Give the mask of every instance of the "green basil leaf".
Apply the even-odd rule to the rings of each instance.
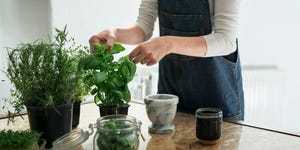
[[[107,63],[111,63],[114,59],[113,55],[109,53],[107,54],[105,54],[102,59],[103,62],[107,64]]]
[[[116,89],[117,88],[115,84],[113,84],[115,83],[109,80],[106,81],[108,82],[105,82],[106,89]]]
[[[95,81],[95,84],[98,85],[99,84],[108,78],[107,74],[104,72],[95,72],[93,76]]]
[[[122,63],[118,71],[120,72],[124,79],[125,80],[127,81],[125,81],[127,84],[128,78],[128,77],[130,74],[128,66],[124,63]]]
[[[108,48],[109,47],[105,44],[101,44],[95,43],[93,45],[95,49],[95,54],[101,55],[105,54]]]
[[[125,49],[122,45],[118,43],[114,43],[114,44],[111,50],[110,49],[110,53],[115,54],[125,50]]]
[[[133,78],[135,76],[136,70],[136,64],[131,61],[129,61],[126,63],[129,69],[129,74],[127,79],[129,80],[126,82],[130,82]]]
[[[112,94],[114,98],[115,96],[115,98],[120,100],[123,99],[123,95],[121,91],[116,90],[112,90]]]
[[[124,80],[123,82],[120,78],[116,77],[112,77],[114,78],[110,78],[110,80],[115,86],[116,87],[120,87],[124,84]]]
[[[84,70],[93,69],[97,69],[98,67],[101,63],[101,61],[94,55],[89,55],[85,57],[80,61],[80,66],[83,67]]]
[[[126,86],[124,91],[122,91],[124,101],[127,103],[131,100],[131,94],[128,88],[128,86]]]

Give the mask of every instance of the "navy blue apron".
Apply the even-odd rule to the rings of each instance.
[[[179,97],[178,111],[193,113],[195,113],[196,109],[203,107],[215,107],[222,110],[224,118],[231,118],[241,120],[244,118],[244,101],[241,70],[238,49],[236,51],[226,56],[210,57],[206,58],[185,56],[186,55],[170,54],[164,57],[159,63],[159,72],[158,93],[165,93],[174,94]],[[208,0],[158,0],[158,11],[160,32],[160,36],[164,36],[169,35],[190,37],[210,34],[212,30],[211,20]]]

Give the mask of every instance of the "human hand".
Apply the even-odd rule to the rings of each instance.
[[[148,66],[154,65],[155,64],[159,62],[165,55],[169,54],[171,49],[169,39],[166,37],[159,37],[142,43],[137,46],[129,55],[130,59],[134,61],[132,62],[138,63],[145,64]]]
[[[106,44],[111,48],[115,42],[117,38],[116,37],[117,29],[106,29],[108,30],[103,30],[103,31],[97,34],[92,36],[89,40],[90,48],[92,52],[94,52],[94,48],[93,43]]]

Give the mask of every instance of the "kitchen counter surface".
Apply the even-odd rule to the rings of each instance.
[[[152,134],[148,133],[148,126],[151,124],[146,114],[145,107],[143,104],[135,103],[131,103],[129,110],[129,114],[135,117],[143,123],[141,129],[146,140],[144,142],[140,137],[140,143],[139,150],[214,150],[277,150],[300,150],[300,137],[270,131],[227,122],[223,122],[222,127],[222,135],[217,144],[215,145],[203,145],[198,142],[195,133],[195,118],[193,114],[177,113],[174,121],[175,129],[174,133],[164,134]],[[80,123],[78,127],[85,130],[89,130],[87,126],[91,123],[96,123],[97,118],[99,118],[99,108],[93,103],[92,103],[82,105],[81,110]],[[25,120],[18,118],[15,123],[8,126],[6,125],[7,120],[5,119],[0,120],[0,125],[1,129],[25,129],[29,128],[27,116],[24,116]],[[92,150],[92,136],[87,141],[82,144],[83,149]]]

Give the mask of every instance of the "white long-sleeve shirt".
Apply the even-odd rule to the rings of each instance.
[[[205,57],[219,56],[228,55],[236,50],[236,43],[238,23],[239,8],[239,4],[241,0],[209,0],[210,8],[210,13],[213,32],[210,34],[203,36],[205,38],[207,45],[207,52]],[[157,12],[158,4],[157,0],[142,0],[139,10],[139,14],[136,21],[137,25],[141,27],[145,34],[146,41],[151,38],[154,28],[154,24],[158,15]]]

